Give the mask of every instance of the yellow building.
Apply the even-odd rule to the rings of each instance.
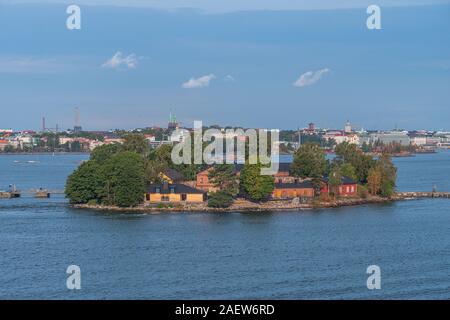
[[[148,203],[173,202],[202,202],[206,201],[206,192],[201,190],[196,189],[186,185],[180,184],[170,184],[166,182],[162,184],[153,184],[148,186],[147,191],[145,194],[145,202]]]

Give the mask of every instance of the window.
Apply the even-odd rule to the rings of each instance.
[[[158,186],[155,190],[156,193],[160,193],[160,189]]]
[[[166,202],[170,201],[170,197],[168,196],[162,196],[161,199],[161,201],[165,201]]]
[[[174,194],[175,192],[175,187],[170,187],[170,193]]]
[[[186,201],[187,199],[187,194],[181,194],[181,201]]]

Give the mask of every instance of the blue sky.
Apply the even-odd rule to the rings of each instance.
[[[80,5],[82,10],[82,30],[70,31],[65,28],[65,1],[29,1],[29,5],[5,0],[0,7],[0,128],[39,129],[41,118],[44,114],[50,127],[56,123],[63,128],[73,127],[75,106],[80,108],[82,125],[88,129],[130,128],[166,124],[170,112],[176,113],[178,119],[188,126],[195,120],[202,120],[207,124],[235,125],[272,128],[296,128],[312,121],[323,127],[341,128],[347,119],[363,128],[450,129],[450,41],[450,6],[447,1],[435,1],[436,5],[420,6],[423,1],[389,1],[398,7],[386,7],[379,1],[382,11],[382,30],[367,30],[366,23],[365,1],[341,1],[341,6],[347,9],[336,9],[334,1],[165,1],[133,1],[134,7],[123,6],[125,1],[97,0],[98,6]],[[201,9],[173,10],[181,6]]]

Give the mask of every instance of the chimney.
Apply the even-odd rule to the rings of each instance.
[[[169,181],[165,180],[164,179],[162,188],[163,192],[168,191],[169,187],[168,182]]]

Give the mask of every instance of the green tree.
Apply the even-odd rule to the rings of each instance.
[[[342,163],[349,163],[354,167],[357,178],[361,183],[367,182],[368,174],[370,169],[375,165],[376,161],[369,155],[365,155],[355,144],[351,144],[347,142],[344,142],[335,147],[336,161],[340,161]]]
[[[336,167],[332,169],[329,176],[329,181],[328,181],[330,188],[330,192],[336,196],[339,195],[339,188],[342,184],[342,176],[341,169],[338,167]]]
[[[291,171],[293,175],[303,178],[315,178],[322,177],[324,174],[327,166],[327,162],[324,154],[319,145],[314,143],[305,143],[295,152],[293,162],[291,166]]]
[[[348,177],[354,180],[358,180],[358,176],[357,176],[355,168],[349,163],[345,163],[340,166],[340,172],[342,176],[347,177]]]
[[[95,161],[101,164],[105,162],[110,159],[113,155],[117,154],[121,149],[121,145],[117,143],[113,143],[113,144],[104,145],[96,147],[91,153],[90,155],[90,159]]]
[[[91,200],[98,200],[98,192],[101,187],[103,181],[100,176],[100,172],[101,168],[97,162],[92,160],[88,160],[90,161],[85,162],[80,166],[68,177],[65,188],[65,192],[66,196],[71,204],[83,204],[87,203]]]
[[[390,197],[393,195],[394,191],[395,190],[393,185],[388,181],[386,180],[382,180],[381,184],[381,188],[380,193],[382,197]]]
[[[219,191],[217,192],[211,193],[208,197],[208,206],[214,208],[227,208],[232,205],[233,201],[233,197],[228,193],[223,191]]]
[[[16,148],[14,146],[10,145],[6,145],[3,151],[6,153],[12,153],[16,151]]]
[[[397,170],[394,165],[391,158],[388,154],[382,154],[377,162],[377,166],[379,169],[381,176],[381,195],[385,197],[390,197],[394,193],[396,185],[397,174]]]
[[[159,182],[159,173],[170,167],[172,163],[171,158],[172,145],[162,145],[150,151],[148,159],[145,163],[145,181],[152,183]]]
[[[369,144],[365,141],[364,141],[361,147],[362,151],[366,153],[371,152],[372,148],[371,144]]]
[[[142,134],[133,133],[129,133],[124,136],[123,150],[128,151],[134,152],[143,156],[146,157],[149,155],[149,144],[148,142]]]
[[[261,170],[262,166],[259,162],[258,164],[245,164],[241,172],[240,177],[240,184],[241,192],[249,198],[250,200],[259,201],[267,200],[271,195],[273,191],[274,187],[274,180],[273,176],[265,175],[261,175]]]
[[[164,163],[168,165],[172,162],[171,158],[172,146],[167,144],[164,144],[154,149],[150,152],[149,159]]]
[[[237,195],[239,191],[239,185],[238,181],[234,172],[234,166],[227,164],[220,164],[213,167],[213,168],[209,173],[208,177],[215,187],[219,188],[221,191],[230,195],[233,197]]]
[[[116,205],[122,207],[128,207],[135,206],[143,201],[144,189],[144,162],[141,155],[134,152],[126,151],[113,155],[102,167],[102,174],[104,183],[101,194],[102,202],[109,205]]]
[[[381,174],[379,167],[374,167],[369,170],[367,181],[367,186],[369,190],[369,191],[372,195],[376,195],[380,193],[381,187],[381,183],[382,179]]]

